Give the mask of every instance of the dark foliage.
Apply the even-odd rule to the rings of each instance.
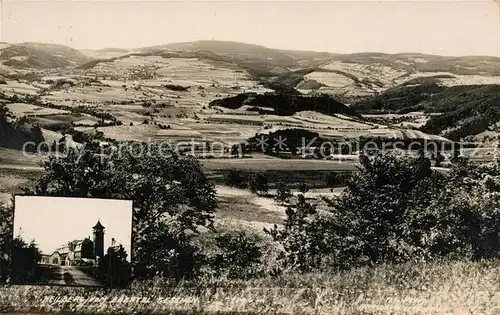
[[[240,143],[238,144],[233,144],[231,147],[230,152],[232,156],[242,157],[246,156],[245,155],[248,151],[248,147],[246,143]]]
[[[324,174],[323,179],[327,187],[336,187],[345,186],[352,175],[352,173],[350,172],[333,171],[328,173]]]
[[[269,185],[267,177],[264,174],[260,173],[256,173],[251,175],[248,182],[248,186],[250,190],[254,193],[261,195],[263,195],[267,193],[269,189]]]
[[[299,154],[298,149],[301,148],[318,147],[323,143],[330,142],[330,140],[323,138],[318,133],[303,129],[291,128],[287,129],[281,129],[270,133],[256,134],[255,136],[248,139],[248,150],[256,152],[271,153],[274,151],[287,151],[293,154]],[[281,139],[284,143],[277,143]]]
[[[177,91],[188,91],[189,89],[189,87],[181,86],[180,85],[166,84],[161,86],[163,87],[170,90]]]
[[[247,184],[247,178],[241,171],[233,169],[224,174],[224,183],[229,186],[233,187],[242,188],[246,188]]]
[[[207,263],[206,257],[198,247],[191,242],[191,236],[186,234],[179,223],[171,221],[165,222],[154,222],[145,227],[148,231],[140,235],[141,241],[136,244],[135,253],[134,274],[135,278],[146,279],[150,279],[154,277],[161,277],[170,278],[176,280],[197,278],[200,274],[201,267]]]
[[[305,183],[300,183],[298,187],[298,191],[303,194],[307,193],[309,190],[309,186]]]
[[[285,267],[306,271],[323,267],[342,269],[385,263],[402,263],[410,261],[428,261],[445,258],[453,258],[477,260],[484,259],[498,259],[500,255],[500,230],[498,210],[498,195],[500,191],[500,167],[496,165],[480,167],[472,165],[460,158],[456,159],[452,171],[448,175],[432,171],[430,161],[422,155],[416,158],[401,157],[378,154],[370,157],[361,154],[359,171],[347,183],[346,191],[339,197],[325,200],[330,206],[331,212],[316,214],[313,206],[301,198],[297,204],[288,208],[285,224],[282,228],[277,227],[267,232],[285,248],[281,258]]]
[[[34,145],[27,145],[25,148],[26,151],[36,152],[38,145],[44,141],[43,135],[41,129],[38,125],[31,125],[26,118],[13,119],[12,115],[5,104],[0,104],[0,147],[21,150],[26,143],[31,143]]]
[[[469,135],[474,135],[483,132],[491,125],[500,119],[500,85],[484,85],[482,86],[457,86],[451,87],[442,93],[436,95],[427,101],[424,105],[430,111],[441,113],[441,115],[434,116],[420,129],[426,133],[438,134],[446,130],[445,137],[457,141]]]
[[[41,253],[35,242],[27,243],[19,237],[17,237],[11,241],[10,246],[11,261],[10,282],[14,284],[23,284],[32,283],[40,276],[40,270],[38,264],[41,258]]]
[[[9,207],[4,204],[0,202],[0,283],[5,283],[10,278],[11,270],[12,252],[11,248],[12,244],[13,228],[13,224],[14,214],[13,207]]]
[[[329,245],[325,243],[323,236],[326,232],[320,228],[324,225],[319,225],[317,221],[312,220],[317,212],[315,207],[308,203],[303,195],[299,195],[296,204],[287,206],[286,215],[287,215],[283,227],[279,227],[276,225],[271,229],[264,229],[264,231],[272,237],[274,241],[280,243],[283,247],[284,251],[280,253],[279,260],[283,265],[278,267],[290,268],[302,271],[308,271],[321,266],[321,260],[324,255],[328,253]]]
[[[277,190],[276,193],[275,198],[278,202],[283,203],[287,202],[293,195],[291,191],[286,182],[281,182],[277,184],[276,189]]]
[[[277,115],[281,115],[285,116],[292,115],[297,112],[309,110],[318,112],[329,115],[337,113],[356,116],[358,115],[355,110],[337,101],[327,94],[322,94],[310,96],[300,95],[292,89],[279,85],[275,86],[276,92],[272,93],[259,94],[253,93],[243,93],[235,96],[217,100],[210,102],[210,106],[217,106],[235,109],[239,108],[244,105],[259,107],[266,107],[274,109],[273,113]]]
[[[440,115],[432,115],[425,125],[420,128],[421,131],[432,134],[440,134],[454,141],[483,132],[494,123],[500,120],[500,85],[474,85],[445,87],[433,82],[421,82],[421,84],[411,86],[404,84],[387,90],[377,96],[353,104],[353,108],[360,112],[367,113],[385,113],[390,112],[402,114],[414,111],[424,111],[428,113],[440,113]]]
[[[219,275],[225,275],[231,279],[242,279],[246,280],[259,274],[259,265],[261,264],[262,250],[258,244],[259,240],[241,231],[231,231],[229,232],[225,232],[216,236],[216,245],[218,249],[218,252],[210,258],[211,266],[217,273]]]
[[[446,88],[434,82],[413,86],[409,86],[406,84],[401,85],[391,88],[372,98],[358,102],[352,105],[357,111],[365,113],[374,112],[392,112],[401,113],[405,111],[415,111],[423,109],[423,107],[419,105],[422,101],[429,99],[432,95],[444,91]]]
[[[127,260],[127,254],[125,250],[121,244],[118,248],[108,248],[107,252],[104,256],[100,258],[98,262],[97,275],[97,279],[103,284],[107,287],[112,288],[125,288],[129,285],[131,278],[131,269],[130,264]]]

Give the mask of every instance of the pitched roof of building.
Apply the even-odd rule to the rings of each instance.
[[[105,227],[100,223],[99,219],[98,221],[94,227],[92,228],[97,229],[102,229]]]

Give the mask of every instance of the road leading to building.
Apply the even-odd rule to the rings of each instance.
[[[101,286],[101,284],[94,278],[84,272],[73,266],[65,266],[45,264],[41,264],[41,277],[38,282],[39,284],[60,285],[67,285],[90,286]]]

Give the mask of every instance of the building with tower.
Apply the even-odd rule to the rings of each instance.
[[[92,240],[88,237],[79,240],[75,240],[67,242],[50,254],[42,254],[41,263],[62,265],[66,266],[85,265],[96,265],[98,258],[104,256],[104,238],[105,228],[98,219],[92,230],[93,234]]]

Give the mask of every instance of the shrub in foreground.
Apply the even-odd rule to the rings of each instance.
[[[259,267],[263,253],[257,238],[242,231],[230,231],[228,232],[223,232],[215,237],[216,244],[218,251],[211,259],[211,266],[219,276],[224,275],[230,279],[247,279],[259,275]]]
[[[325,200],[329,205],[329,211],[317,214],[312,206],[302,199],[299,203],[288,207],[285,225],[266,231],[285,248],[282,260],[287,267],[305,271],[326,266],[336,269],[346,269],[358,266],[415,261],[428,261],[445,257],[457,257],[475,260],[500,258],[500,209],[499,205],[500,179],[500,167],[496,165],[484,167],[474,166],[462,160],[458,161],[449,174],[442,174],[432,170],[430,161],[422,155],[416,158],[402,157],[394,155],[376,154],[370,157],[362,155],[360,171],[353,176],[341,196]]]

